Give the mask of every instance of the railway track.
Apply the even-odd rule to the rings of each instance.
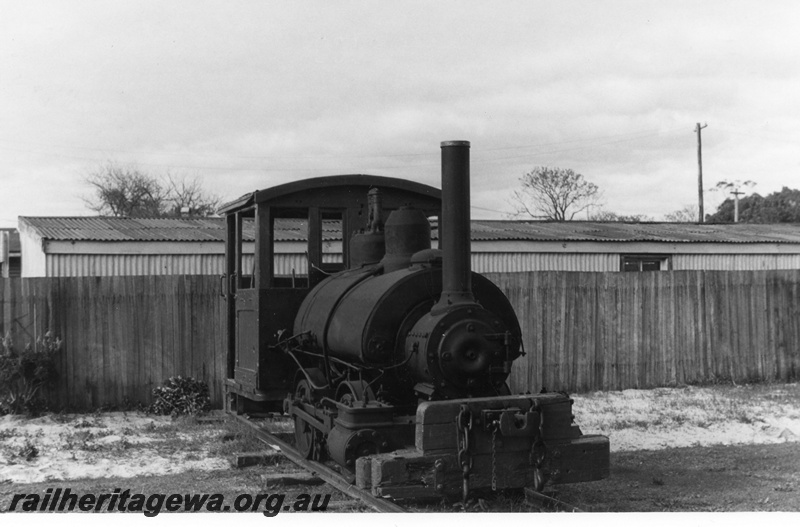
[[[352,484],[350,480],[338,472],[323,464],[303,457],[293,446],[262,427],[259,422],[255,422],[242,415],[230,415],[235,419],[249,427],[260,441],[272,448],[278,450],[288,459],[297,465],[320,478],[338,490],[352,497],[376,511],[395,513],[407,512],[406,509],[393,502],[374,496],[368,492]]]
[[[542,511],[565,512],[588,512],[576,506],[563,501],[552,495],[543,492],[539,492],[532,489],[525,488],[525,501],[528,506],[535,507]]]

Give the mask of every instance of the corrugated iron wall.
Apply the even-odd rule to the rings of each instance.
[[[677,254],[672,257],[673,270],[729,270],[734,271],[757,270],[767,270],[800,269],[800,254],[781,254],[777,255],[771,254]]]
[[[124,255],[52,254],[47,256],[47,275],[55,277],[86,276],[175,275],[219,275],[224,273],[224,254],[151,255]],[[475,272],[486,273],[542,271],[615,272],[620,269],[620,253],[537,253],[513,252],[491,253],[472,253],[472,267]],[[800,254],[677,254],[672,256],[672,270],[767,270],[800,269]],[[276,267],[275,274],[281,276],[307,275],[307,256],[303,253],[276,254],[275,263]],[[337,253],[323,253],[323,262],[328,263],[340,263],[343,255]],[[252,272],[253,255],[245,255],[243,262],[246,274]]]
[[[140,255],[79,255],[53,254],[47,256],[47,275],[53,277],[105,276],[196,275],[224,275],[224,255],[219,254],[163,255],[144,254]],[[275,274],[279,276],[291,276],[293,270],[297,276],[307,275],[307,258],[305,254],[277,254],[275,260],[276,267]],[[245,274],[253,273],[253,255],[243,255],[243,266]],[[323,254],[323,263],[341,263],[342,254]]]
[[[557,271],[607,272],[612,271],[619,271],[620,263],[619,254],[579,253],[569,254],[510,252],[502,253],[472,253],[472,270],[479,273],[502,272]]]
[[[219,275],[224,273],[224,255],[210,254],[193,254],[181,255],[169,254],[159,255],[153,254],[131,255],[52,254],[47,256],[46,267],[48,276],[55,277],[98,276],[177,275]],[[246,255],[243,262],[246,269],[252,269],[253,261],[252,255]]]

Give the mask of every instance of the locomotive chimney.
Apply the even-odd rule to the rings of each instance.
[[[442,157],[442,215],[439,220],[439,238],[442,254],[443,292],[433,311],[440,311],[453,304],[474,303],[471,280],[470,213],[469,153],[470,145],[469,141],[446,141],[441,143]]]

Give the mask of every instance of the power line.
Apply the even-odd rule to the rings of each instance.
[[[585,147],[579,147],[546,151],[507,157],[493,158],[483,162],[490,162],[534,157],[583,150],[600,146],[629,142],[633,140],[662,135],[661,133],[656,133],[654,134],[644,135],[633,138],[599,143],[592,145],[588,145]]]
[[[472,160],[475,165],[485,165],[515,159],[528,159],[561,153],[579,151],[614,144],[624,143],[655,136],[662,135],[662,132],[641,135],[619,134],[606,137],[630,136],[623,139],[561,149],[533,152],[512,156],[481,158],[481,153],[527,148],[536,148],[540,145],[508,147],[480,150],[476,150]],[[202,171],[232,172],[291,173],[316,172],[336,172],[341,171],[341,167],[301,167],[283,166],[279,167],[253,166],[239,167],[229,166],[167,164],[137,161],[133,163],[138,166],[155,167],[163,169]],[[37,154],[91,162],[103,162],[102,158],[85,156],[56,152],[0,146],[0,150],[6,150]],[[399,165],[385,166],[370,166],[366,170],[386,170],[424,168],[440,166],[437,160],[432,162],[414,163],[404,163]],[[329,159],[365,158],[418,157],[437,155],[434,153],[424,154],[390,154],[371,156],[339,156],[319,157]],[[253,156],[247,159],[313,159],[313,156],[304,157],[279,156],[274,158]],[[581,140],[547,144],[564,144],[577,142]],[[231,158],[244,158],[241,156],[225,156]],[[78,147],[90,151],[95,149]],[[96,151],[105,151],[100,148]]]
[[[263,160],[282,159],[330,159],[353,158],[359,159],[368,158],[397,157],[419,157],[436,155],[431,153],[401,153],[395,154],[349,155],[335,155],[331,154],[307,155],[275,156],[235,155],[230,154],[186,151],[178,152],[131,150],[109,149],[72,145],[63,145],[4,139],[0,137],[0,142],[16,144],[31,145],[38,147],[103,152],[112,154],[166,156],[216,157]],[[14,149],[20,151],[28,151],[23,149]],[[13,150],[14,148],[0,147]]]
[[[78,145],[69,145],[24,141],[13,139],[0,138],[0,142],[16,144],[31,145],[41,147],[93,151],[120,154],[161,155],[168,156],[173,155],[189,155],[195,157],[219,157],[249,159],[292,159],[339,158],[365,158],[388,157],[417,157],[439,155],[435,153],[406,153],[359,155],[328,155],[322,154],[318,155],[286,156],[261,156],[218,154],[203,152],[193,152],[189,151],[177,152],[160,152],[137,150],[108,149]],[[590,142],[615,137],[630,137],[643,135],[656,135],[664,132],[660,130],[643,130],[641,131],[582,138],[553,142],[503,147],[481,150],[486,152],[521,149],[585,142]]]
[[[674,127],[674,128],[663,130],[644,130],[636,132],[631,132],[619,134],[611,134],[602,136],[598,136],[590,138],[584,138],[546,143],[542,143],[534,145],[526,145],[505,147],[501,147],[492,149],[484,149],[483,152],[510,150],[532,148],[565,144],[596,141],[614,137],[630,137],[633,139],[640,137],[647,137],[675,131],[682,129],[684,127]]]
[[[489,212],[506,215],[510,213],[511,212],[506,211],[502,211],[491,209],[470,205],[471,210],[472,209]]]

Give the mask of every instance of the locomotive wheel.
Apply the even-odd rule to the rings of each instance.
[[[295,446],[300,453],[307,459],[312,459],[315,451],[315,443],[318,441],[316,429],[307,422],[296,416],[294,417],[295,439]],[[305,379],[298,382],[295,391],[295,398],[299,399],[303,402],[309,403],[313,401],[312,388]]]
[[[336,400],[348,406],[353,406],[354,403],[366,400],[374,400],[374,394],[366,381],[358,381],[345,381],[341,383],[337,389]]]

